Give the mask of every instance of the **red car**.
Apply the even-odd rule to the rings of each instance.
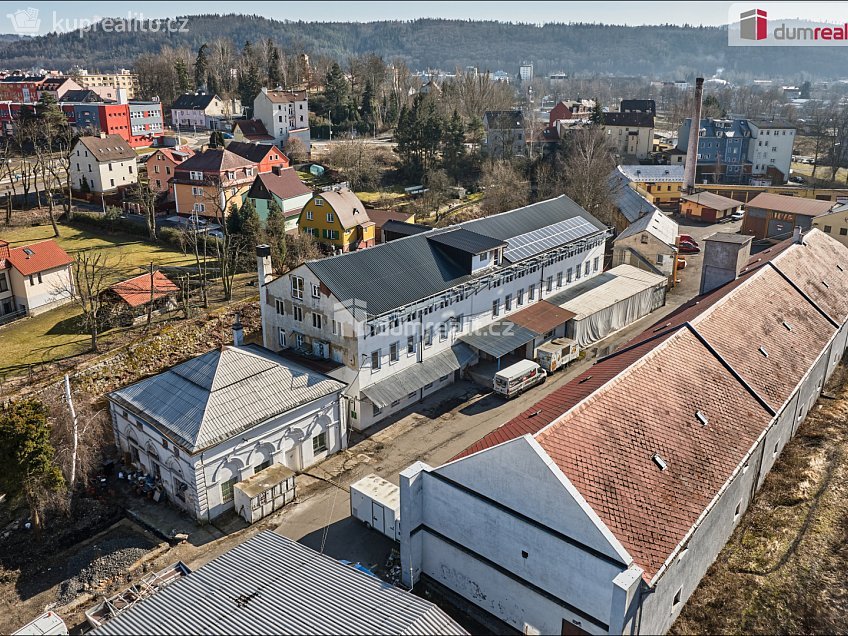
[[[699,247],[699,243],[691,236],[687,234],[680,234],[679,237],[681,243],[686,242],[691,244],[695,246],[695,247]]]
[[[688,242],[681,242],[679,246],[679,252],[682,254],[697,254],[701,252],[699,247]]]

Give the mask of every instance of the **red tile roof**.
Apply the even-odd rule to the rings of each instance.
[[[10,249],[8,259],[9,263],[24,276],[57,268],[70,264],[73,260],[54,240],[50,239],[42,242]]]
[[[114,293],[131,307],[143,306],[151,301],[151,275],[146,273],[113,285],[110,289]],[[153,273],[153,301],[179,291],[179,287],[158,270]]]
[[[840,324],[848,318],[848,251],[833,239],[814,229],[805,236],[803,246],[787,241],[753,257],[739,278],[681,307],[617,351],[465,450],[457,459],[524,435],[533,435],[643,570],[650,582],[738,466],[816,360],[836,330],[806,296]],[[668,468],[661,471],[651,458],[657,452]],[[708,418],[705,426],[695,415],[699,411]]]

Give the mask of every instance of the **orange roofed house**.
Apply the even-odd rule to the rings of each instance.
[[[175,167],[175,173],[171,182],[178,214],[211,218],[221,221],[233,203],[240,207],[244,196],[258,173],[256,163],[226,149],[210,148],[191,157]]]
[[[160,148],[148,157],[145,163],[147,170],[149,188],[155,192],[160,193],[170,191],[170,180],[175,174],[174,169],[195,154],[193,150],[186,146],[175,148]]]
[[[400,474],[401,570],[406,585],[421,581],[437,589],[444,588],[525,634],[662,634],[667,632],[734,530],[783,449],[814,406],[824,386],[845,353],[848,336],[848,248],[814,228],[751,257],[751,237],[720,233],[704,239],[704,273],[700,295],[486,436],[447,463],[434,468],[418,461]]]
[[[71,273],[71,264],[73,260],[53,239],[29,245],[11,248],[8,242],[0,240],[0,323],[22,316],[39,314],[72,301],[73,292],[73,279]]]

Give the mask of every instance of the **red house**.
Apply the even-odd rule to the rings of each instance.
[[[249,143],[245,142],[232,141],[226,147],[227,150],[256,164],[258,174],[263,174],[273,172],[277,172],[290,166],[290,162],[287,156],[282,153],[277,147],[270,145]]]

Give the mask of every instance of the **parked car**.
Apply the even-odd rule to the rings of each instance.
[[[540,365],[530,360],[520,360],[520,361],[496,373],[493,380],[493,391],[507,398],[515,397],[530,388],[545,381],[547,373]]]
[[[802,184],[806,183],[803,177],[799,175],[795,175],[795,176],[790,177],[789,181],[795,183]]]
[[[732,221],[739,221],[744,219],[744,214],[745,216],[744,210],[739,210],[735,212],[730,216],[730,217]]]
[[[699,244],[697,240],[696,240],[691,236],[687,234],[680,234],[679,237],[681,242],[686,242],[690,243],[698,248]]]
[[[696,254],[700,253],[700,248],[690,243],[681,242],[679,246],[679,252],[682,254]]]

